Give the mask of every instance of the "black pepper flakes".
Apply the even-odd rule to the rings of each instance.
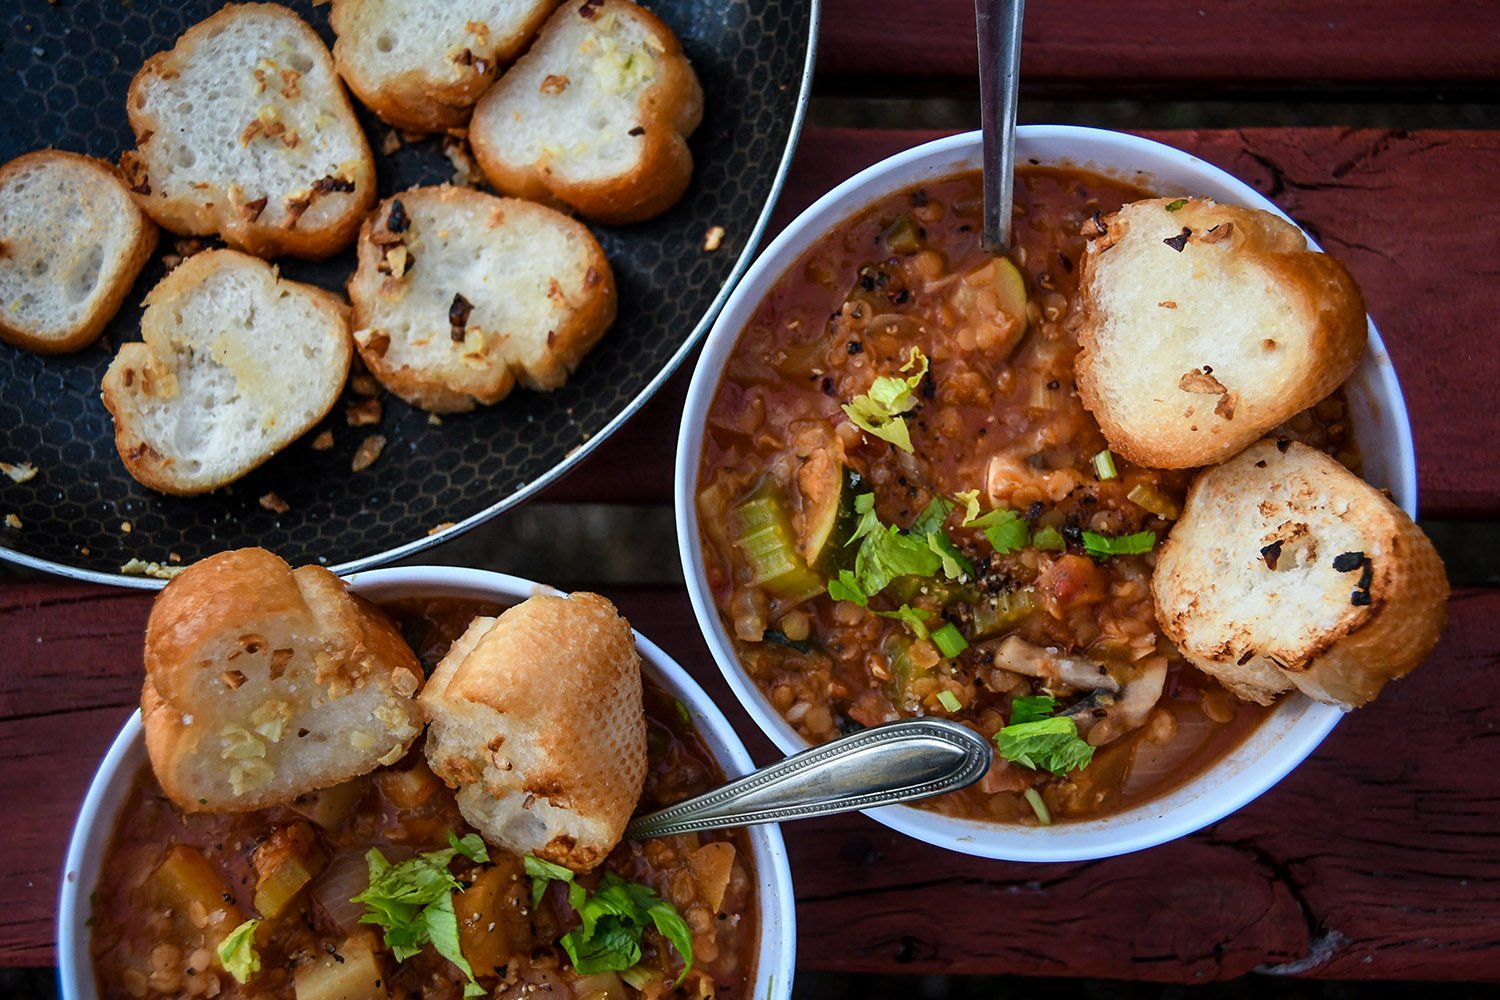
[[[635,126],[629,130],[627,134],[632,137],[638,137],[645,134],[645,129],[641,126]]]
[[[401,199],[396,199],[392,202],[386,223],[386,228],[393,233],[401,233],[409,230],[410,222]]]
[[[826,395],[832,396],[834,387],[832,378],[826,376],[822,378],[820,385],[821,391]]]
[[[1283,544],[1283,540],[1277,540],[1259,549],[1262,558],[1265,562],[1268,569],[1275,571],[1282,550]]]
[[[1180,233],[1176,236],[1164,239],[1163,243],[1175,251],[1179,253],[1183,251],[1192,231],[1189,227],[1183,227]]]
[[[1066,273],[1071,273],[1074,269],[1074,265],[1070,257],[1059,250],[1057,257],[1060,265]]]
[[[465,338],[465,329],[473,308],[472,304],[460,293],[455,293],[454,297],[450,306],[449,317],[451,328],[450,335],[454,342],[462,342]]]
[[[1042,514],[1044,509],[1043,504],[1039,501],[1034,501],[1028,507],[1025,513],[1025,517],[1027,521],[1034,521]]]
[[[924,188],[917,188],[910,196],[910,204],[914,207],[918,208],[926,206],[929,201],[929,192]]]
[[[1339,554],[1334,559],[1332,564],[1335,571],[1342,573],[1351,572],[1364,564],[1365,556],[1362,551],[1353,551]]]

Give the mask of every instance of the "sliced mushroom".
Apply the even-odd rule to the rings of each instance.
[[[1080,733],[1091,746],[1102,746],[1144,725],[1162,695],[1167,672],[1166,657],[1152,656],[1141,663],[1135,673],[1114,691],[1098,689],[1060,713],[1074,719]]]
[[[1040,647],[1013,635],[1004,639],[995,650],[994,663],[997,667],[1027,676],[1043,680],[1046,689],[1055,693],[1074,691],[1102,691],[1113,693],[1120,691],[1120,684],[1109,672],[1105,664],[1083,657],[1063,655],[1054,647]]]

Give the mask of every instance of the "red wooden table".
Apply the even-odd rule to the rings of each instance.
[[[1255,803],[1199,834],[1133,856],[1073,865],[1022,865],[969,859],[907,840],[859,816],[800,823],[786,830],[798,895],[799,965],[809,969],[884,972],[1014,973],[1196,982],[1261,972],[1343,979],[1500,980],[1500,730],[1500,589],[1456,589],[1449,628],[1429,663],[1371,707],[1346,719],[1306,764]],[[1500,172],[1500,132],[1297,127],[1148,133],[1230,170],[1273,198],[1354,271],[1397,366],[1415,429],[1423,517],[1500,522],[1500,354],[1491,331],[1500,307],[1500,212],[1491,194]],[[1500,68],[1500,5],[1486,0],[1414,0],[1405,4],[1288,0],[1031,2],[1022,75],[1029,95],[1145,102],[1253,98],[1266,107],[1331,95],[1340,100],[1398,98],[1408,114],[1443,97],[1470,102],[1493,129]],[[140,691],[140,636],[150,598],[138,593],[59,582],[8,582],[0,593],[0,899],[0,965],[48,965],[54,960],[52,922],[66,835],[91,773]],[[817,92],[863,98],[973,93],[972,9],[967,0],[938,0],[918,7],[894,0],[827,0]],[[670,504],[671,449],[686,378],[680,374],[640,416],[540,500]],[[780,223],[851,171],[936,133],[809,127],[778,210]],[[743,735],[755,730],[721,684],[680,589],[607,587],[629,617],[717,694]],[[758,733],[748,742],[760,760],[772,753]]]

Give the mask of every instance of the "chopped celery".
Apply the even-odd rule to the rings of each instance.
[[[1027,587],[1018,590],[1008,591],[980,601],[973,608],[974,623],[971,640],[980,641],[996,637],[1015,627],[1038,607],[1034,588]]]
[[[960,700],[950,691],[945,689],[939,692],[936,696],[939,703],[950,713],[959,711],[962,707]]]
[[[968,648],[968,644],[954,624],[949,622],[936,629],[931,631],[930,638],[944,657],[949,658],[955,657]]]
[[[921,240],[916,225],[909,216],[901,216],[886,230],[884,238],[887,249],[893,253],[908,255],[917,253],[921,248]]]
[[[774,479],[767,476],[747,500],[733,511],[735,541],[752,573],[751,586],[761,586],[774,595],[791,600],[803,600],[824,591],[824,580],[807,565],[797,551],[791,520],[781,489]]]
[[[1179,505],[1168,496],[1151,484],[1143,482],[1135,485],[1127,494],[1127,499],[1153,514],[1168,520],[1175,520],[1180,516],[1181,510]]]
[[[1094,456],[1092,461],[1098,478],[1102,481],[1117,479],[1118,473],[1112,452],[1106,448]]]

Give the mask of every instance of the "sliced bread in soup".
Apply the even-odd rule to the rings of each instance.
[[[689,184],[694,163],[685,138],[702,122],[703,96],[700,84],[673,32],[654,15],[628,0],[567,0],[546,23],[532,48],[481,98],[470,123],[469,140],[488,182],[504,194],[570,206],[589,219],[612,224],[636,222],[660,214],[677,202]]]
[[[64,353],[80,350],[95,340],[119,308],[156,245],[157,228],[136,205],[112,164],[69,152],[46,150],[26,154],[0,167],[0,340],[40,353]]]
[[[267,4],[232,4],[187,31],[172,50],[148,58],[131,83],[126,105],[137,148],[122,155],[122,168],[142,208],[163,227],[181,235],[217,235],[233,246],[261,256],[326,257],[348,246],[376,196],[373,158],[325,46],[315,31],[288,8]]]
[[[348,283],[356,345],[366,366],[386,387],[410,403],[436,413],[465,411],[503,399],[516,384],[545,391],[560,387],[614,320],[616,308],[615,280],[602,250],[586,226],[552,209],[523,200],[497,197],[465,188],[442,186],[413,189],[386,200],[364,225],[359,242],[359,267]]]
[[[345,304],[338,296],[315,287],[285,280],[265,261],[231,250],[209,250],[190,257],[150,291],[142,321],[143,342],[123,344],[103,377],[103,400],[115,420],[115,445],[130,474],[146,486],[165,493],[188,495],[209,491],[243,476],[301,435],[326,414],[341,393],[353,354]]]
[[[359,100],[391,126],[418,132],[437,132],[465,125],[478,99],[497,77],[500,69],[519,56],[558,1],[552,0],[333,0],[328,19],[338,36],[332,52],[338,71]]]
[[[1355,370],[1366,342],[1363,299],[1346,269],[1330,256],[1310,251],[1300,230],[1271,213],[1193,198],[1136,201],[1085,227],[1095,232],[1084,255],[1077,316],[1081,349],[1075,363],[1078,391],[1114,451],[1139,464],[1157,468],[1187,468],[1223,461],[1285,420],[1327,396]]]
[[[421,665],[391,620],[375,606],[348,592],[344,582],[320,566],[293,568],[265,549],[251,548],[220,553],[188,566],[156,598],[147,624],[142,708],[148,754],[162,789],[185,811],[239,812],[267,808],[400,760],[422,730],[416,695],[422,680]]]
[[[1181,517],[1161,549],[1151,584],[1162,629],[1189,660],[1243,699],[1265,704],[1294,687],[1319,700],[1353,709],[1373,699],[1387,682],[1409,673],[1434,646],[1445,622],[1448,586],[1442,564],[1430,541],[1401,509],[1334,459],[1302,443],[1267,439],[1201,473],[1190,489]]]

